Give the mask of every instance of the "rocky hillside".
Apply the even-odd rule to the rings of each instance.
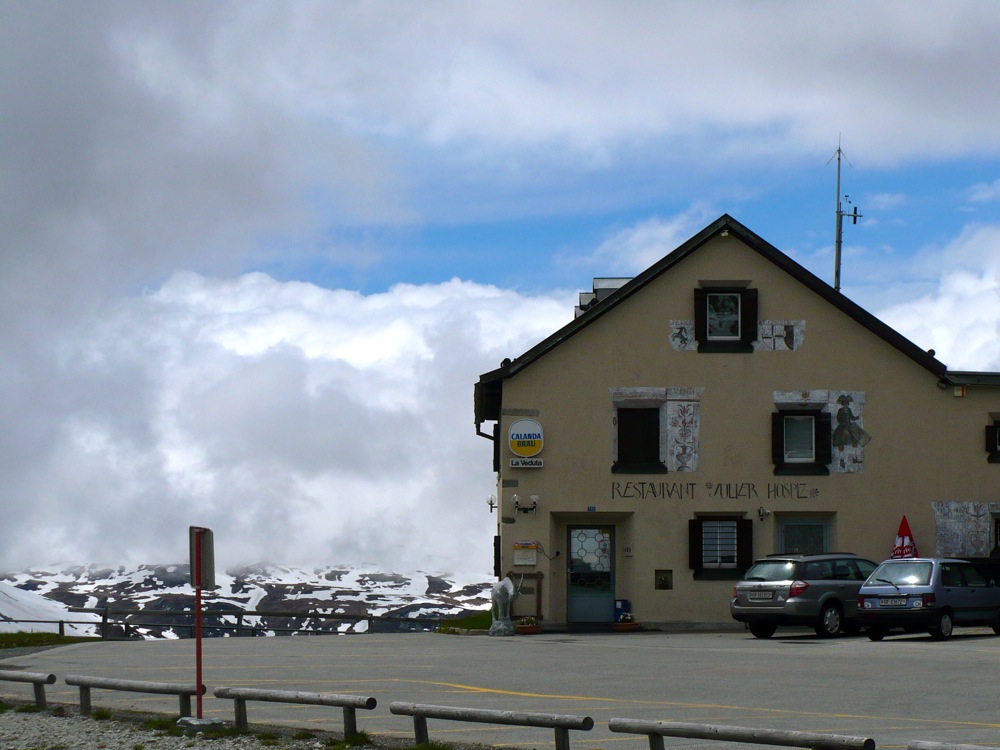
[[[414,623],[414,618],[437,619],[453,617],[490,607],[490,581],[456,580],[453,576],[422,573],[398,574],[344,565],[304,569],[257,563],[216,575],[217,589],[203,592],[204,636],[235,636],[237,624],[241,635],[276,635],[298,631],[325,632],[363,632],[373,627],[379,633],[434,626],[430,623]],[[127,617],[128,628],[121,626],[122,616],[110,615],[109,622],[119,622],[113,633],[119,637],[165,638],[190,636],[195,595],[189,584],[188,564],[169,565],[144,565],[131,569],[84,565],[61,565],[0,574],[7,598],[0,598],[0,621],[24,619],[10,595],[17,591],[29,592],[66,607],[65,620],[90,619],[87,615],[70,612],[69,608],[107,608],[111,611],[139,610]]]

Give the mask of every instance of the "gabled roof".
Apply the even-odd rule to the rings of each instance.
[[[666,256],[612,293],[606,298],[514,360],[505,360],[501,368],[482,374],[475,388],[476,429],[485,421],[499,419],[502,396],[502,381],[514,375],[577,333],[699,249],[717,235],[728,232],[802,284],[940,379],[947,379],[947,367],[935,358],[932,352],[925,351],[839,292],[727,214],[724,214]]]

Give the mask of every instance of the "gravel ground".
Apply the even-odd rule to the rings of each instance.
[[[0,750],[175,750],[202,746],[216,750],[260,750],[277,747],[287,750],[329,750],[341,743],[332,736],[319,733],[308,739],[295,739],[289,729],[255,728],[249,733],[234,736],[214,738],[207,734],[173,735],[165,730],[149,729],[144,725],[151,717],[114,715],[109,719],[100,720],[81,716],[70,708],[57,706],[41,711],[23,712],[8,704],[7,710],[0,713]]]
[[[206,750],[357,750],[414,750],[415,746],[412,741],[374,736],[369,737],[370,744],[363,746],[344,745],[339,735],[318,731],[308,733],[314,736],[302,737],[306,733],[286,727],[253,726],[249,732],[231,736],[219,736],[197,733],[175,735],[164,729],[151,729],[146,726],[149,721],[169,719],[172,725],[176,717],[128,712],[111,712],[110,718],[102,719],[80,716],[78,706],[52,705],[39,712],[31,701],[14,703],[0,701],[0,750],[180,750],[200,747]],[[459,743],[448,743],[449,750],[499,750],[498,747]],[[224,725],[223,729],[232,729],[231,725]]]

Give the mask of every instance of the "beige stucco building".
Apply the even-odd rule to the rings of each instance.
[[[535,614],[550,628],[611,624],[624,606],[648,627],[681,627],[732,622],[727,609],[733,583],[755,558],[772,552],[853,551],[878,561],[889,556],[904,514],[920,553],[986,558],[1000,554],[1000,373],[954,372],[725,214],[636,278],[596,280],[593,292],[582,295],[576,319],[531,349],[481,377],[474,392],[477,432],[493,440],[498,504],[497,573],[524,582],[513,614]]]

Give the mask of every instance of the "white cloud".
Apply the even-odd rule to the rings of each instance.
[[[593,270],[596,276],[626,275],[633,276],[650,266],[671,252],[710,222],[718,217],[718,213],[707,206],[698,205],[667,219],[657,216],[642,220],[609,236],[589,255],[562,258],[561,263],[568,267],[584,267]]]
[[[975,203],[988,203],[1000,200],[1000,178],[991,183],[983,183],[977,184],[971,187],[968,192],[968,201]]]
[[[369,561],[402,568],[464,565],[488,575],[495,520],[486,509],[486,496],[494,491],[489,442],[475,435],[471,397],[477,376],[527,348],[572,318],[571,296],[530,298],[495,288],[457,281],[431,286],[400,285],[383,294],[366,296],[299,283],[279,283],[259,273],[222,281],[182,272],[151,294],[122,301],[101,318],[84,321],[62,338],[42,392],[61,403],[53,411],[7,400],[6,431],[12,443],[39,429],[50,437],[25,464],[4,460],[5,504],[10,510],[0,531],[0,564],[13,565],[66,557],[87,561],[146,561],[184,559],[188,524],[213,527],[221,566],[263,558],[292,562]],[[73,398],[58,398],[62,389],[70,389]]]
[[[938,358],[954,370],[1000,371],[1000,225],[974,225],[966,228],[961,235],[944,247],[925,249],[911,267],[926,278],[937,279],[933,290],[917,298],[882,309],[877,316],[922,347],[935,349]]]

